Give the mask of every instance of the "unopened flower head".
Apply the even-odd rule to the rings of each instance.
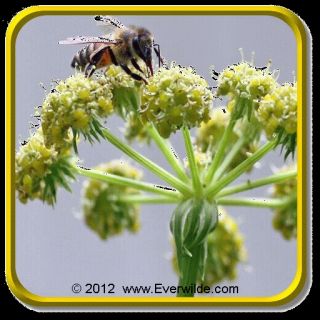
[[[138,231],[139,227],[139,216],[140,210],[138,205],[129,203],[121,199],[121,197],[139,193],[137,191],[125,186],[120,186],[110,183],[93,180],[90,180],[85,183],[83,194],[84,199],[83,206],[84,216],[86,224],[103,239],[107,239],[109,237],[121,233],[126,229],[132,232]],[[141,179],[141,173],[135,168],[121,160],[115,160],[108,163],[99,165],[95,169],[99,171],[133,179]]]
[[[70,178],[74,178],[70,162],[70,151],[67,149],[56,151],[53,146],[49,147],[45,147],[42,131],[40,128],[29,140],[26,144],[22,146],[16,155],[16,170],[15,181],[19,199],[21,202],[25,203],[29,200],[39,199],[46,202],[51,205],[55,203],[57,188],[61,186],[69,190],[68,181]]]
[[[202,121],[209,121],[209,110],[212,104],[213,96],[206,81],[201,77],[195,73],[194,69],[181,67],[173,64],[169,69],[163,68],[159,69],[157,73],[151,78],[145,88],[142,98],[141,116],[144,122],[153,122],[162,137],[167,138],[173,133],[184,125],[190,128],[199,126]]]
[[[87,78],[83,75],[79,73],[59,83],[53,91],[46,98],[43,104],[41,116],[42,125],[45,142],[47,147],[54,145],[57,147],[65,144],[71,128],[75,136],[81,134],[90,141],[97,138],[100,132],[100,125],[99,120],[110,115],[113,111],[111,86],[104,76],[95,79]]]
[[[275,184],[273,188],[272,196],[277,199],[284,199],[284,205],[279,208],[274,210],[273,224],[274,228],[280,232],[284,238],[288,240],[296,237],[297,229],[297,201],[296,197],[297,191],[297,178],[293,178],[283,182]],[[285,172],[291,169],[294,169],[294,166],[286,166],[279,171],[281,172]]]
[[[263,70],[255,67],[246,62],[241,62],[241,63],[229,66],[220,73],[217,80],[218,84],[217,94],[220,96],[230,95],[233,99],[234,97],[243,98],[247,100],[254,100],[260,98],[273,91],[276,85],[276,81],[268,69]]]

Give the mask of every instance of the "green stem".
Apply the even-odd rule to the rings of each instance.
[[[167,190],[166,187],[160,186],[153,184],[144,182],[137,180],[131,179],[108,173],[105,173],[97,170],[91,169],[84,169],[74,165],[73,167],[76,173],[83,176],[93,179],[106,182],[123,186],[130,187],[136,189],[158,194],[175,199],[179,200],[181,196],[180,193],[174,190]]]
[[[201,262],[201,248],[202,244],[198,245],[190,250],[192,257],[186,255],[182,257],[181,269],[180,271],[181,275],[179,278],[179,285],[180,289],[177,294],[177,297],[193,297],[195,293],[188,289],[192,286],[197,283],[197,280]]]
[[[232,146],[232,148],[223,161],[217,170],[213,177],[213,180],[216,181],[222,176],[229,165],[241,149],[247,139],[247,137],[243,136],[242,137],[238,139],[236,143]]]
[[[288,203],[290,199],[289,198],[279,199],[271,199],[265,198],[267,199],[259,198],[221,198],[217,199],[217,205],[234,206],[244,206],[253,207],[274,208],[279,208],[284,206]]]
[[[161,137],[154,125],[149,125],[147,130],[149,134],[162,152],[168,162],[181,180],[188,183],[189,182],[189,178],[186,173],[183,167],[183,165],[177,156],[176,153],[170,143],[170,141],[165,139]]]
[[[234,120],[231,116],[231,118],[227,127],[223,134],[222,139],[221,139],[216,152],[210,166],[209,166],[206,177],[205,178],[205,184],[208,185],[210,184],[215,173],[224,155],[226,147],[228,146],[229,142],[230,135],[232,134],[234,126],[236,122],[236,120]]]
[[[153,162],[149,159],[145,157],[112,134],[108,129],[104,128],[102,131],[105,138],[112,144],[130,157],[137,162],[169,184],[173,187],[178,190],[185,195],[192,195],[192,189],[187,185],[183,182],[159,166]]]
[[[271,150],[276,146],[276,140],[271,140],[264,145],[260,148],[254,153],[235,168],[229,172],[217,182],[213,182],[206,190],[205,196],[209,198],[213,197],[221,190],[227,185],[229,184],[237,178],[246,171],[250,167],[259,160]]]
[[[248,180],[246,183],[241,184],[223,189],[222,191],[217,194],[217,197],[222,197],[233,194],[249,190],[263,186],[267,185],[281,182],[290,179],[295,178],[297,174],[297,170],[289,170],[291,171],[277,173],[268,177],[263,178],[253,181]]]
[[[195,192],[195,196],[199,197],[199,199],[202,195],[203,191],[201,183],[200,178],[199,172],[195,157],[194,152],[193,146],[191,140],[190,132],[188,128],[184,126],[182,129],[185,145],[187,155],[191,174],[192,178],[193,186]]]
[[[149,204],[166,204],[177,203],[181,201],[181,198],[176,198],[165,196],[150,196],[145,194],[141,194],[139,195],[128,195],[120,197],[120,201],[121,200],[128,203]]]

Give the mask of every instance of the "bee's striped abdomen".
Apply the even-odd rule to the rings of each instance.
[[[91,63],[90,58],[90,57],[94,51],[98,49],[102,44],[100,43],[91,43],[83,48],[77,52],[72,60],[71,65],[71,67],[75,68],[79,68],[83,70],[88,63]]]

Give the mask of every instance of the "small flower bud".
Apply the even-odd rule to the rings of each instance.
[[[46,202],[51,205],[55,203],[57,188],[61,186],[68,190],[71,190],[68,186],[69,178],[75,179],[72,173],[72,168],[70,164],[70,154],[69,149],[59,150],[59,152],[52,147],[48,148],[44,145],[42,130],[40,128],[29,140],[26,144],[22,146],[16,155],[16,175],[15,182],[19,200],[23,203],[25,203],[29,200],[39,199]]]
[[[213,96],[208,87],[207,83],[203,78],[196,74],[192,68],[184,68],[173,64],[170,69],[161,68],[149,81],[145,88],[142,98],[141,117],[144,122],[153,122],[162,137],[167,138],[173,133],[184,125],[190,128],[199,126],[202,121],[209,121],[209,110],[212,104]]]
[[[288,240],[296,237],[297,229],[297,202],[296,198],[297,190],[297,179],[293,178],[273,185],[273,189],[272,196],[278,199],[286,199],[284,206],[281,207],[274,210],[273,223],[273,227],[280,232],[284,238]],[[294,168],[291,166],[286,166],[281,169],[280,172],[284,172]]]
[[[139,216],[140,210],[138,205],[125,202],[121,200],[122,196],[139,193],[139,192],[131,188],[100,181],[90,180],[84,184],[83,195],[83,208],[85,221],[87,225],[103,239],[106,239],[111,236],[122,233],[126,229],[132,232],[138,231],[140,223],[139,220]],[[108,163],[99,165],[95,169],[105,173],[109,173],[133,179],[141,179],[141,172],[123,161],[117,160]]]

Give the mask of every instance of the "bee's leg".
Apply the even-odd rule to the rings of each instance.
[[[143,81],[145,84],[149,84],[148,83],[144,78],[137,74],[132,72],[128,67],[128,66],[124,64],[120,64],[121,68],[129,75],[134,79],[138,81]]]
[[[143,75],[144,73],[137,62],[136,59],[132,58],[131,61],[132,64],[135,68],[136,69],[142,73]]]
[[[89,78],[90,77],[91,77],[96,69],[96,66],[92,64],[88,63],[85,67],[84,71],[85,77]]]
[[[161,55],[160,49],[160,45],[158,44],[154,44],[153,47],[157,57],[158,57],[159,65],[160,68],[162,64],[163,65],[166,66],[166,63],[164,59]]]

